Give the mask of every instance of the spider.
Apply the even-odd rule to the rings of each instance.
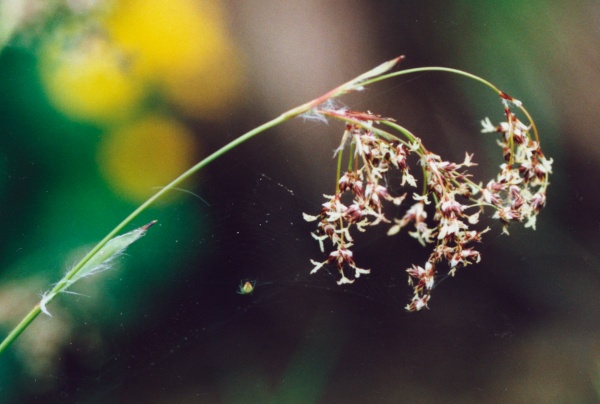
[[[245,282],[241,281],[237,293],[241,295],[245,295],[252,294],[254,290],[256,282],[257,281],[247,281]]]

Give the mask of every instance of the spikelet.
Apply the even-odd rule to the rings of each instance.
[[[51,315],[47,309],[47,305],[54,297],[60,293],[70,293],[66,290],[82,278],[89,277],[109,269],[114,261],[123,254],[127,247],[143,236],[146,232],[157,221],[153,221],[148,224],[125,234],[115,237],[110,240],[93,255],[79,270],[71,271],[49,291],[45,292],[42,296],[39,306],[42,312],[50,317]]]

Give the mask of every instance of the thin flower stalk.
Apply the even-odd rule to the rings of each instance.
[[[215,160],[223,156],[233,149],[254,137],[280,124],[300,115],[307,115],[317,106],[329,100],[354,91],[364,90],[363,83],[393,68],[404,57],[401,56],[382,64],[367,72],[332,90],[324,95],[290,110],[242,135],[214,152],[171,181],[138,207],[111,231],[83,258],[65,276],[50,292],[46,293],[46,300],[42,299],[42,305],[38,304],[31,309],[19,323],[4,339],[0,344],[0,356],[38,316],[51,300],[48,296],[56,296],[54,292],[57,287],[68,284],[71,280],[79,277],[80,271],[84,271],[89,262],[94,262],[107,244],[116,237],[118,233],[155,202],[189,178]]]
[[[404,57],[400,56],[382,64],[317,98],[290,110],[250,131],[212,153],[169,183],[137,208],[102,239],[23,319],[0,344],[1,355],[10,345],[46,307],[52,298],[79,279],[96,271],[106,263],[104,252],[111,250],[110,256],[117,256],[121,248],[112,249],[111,243],[122,229],[165,194],[218,158],[255,136],[295,117],[326,122],[328,118],[345,121],[345,130],[337,153],[339,157],[335,194],[328,197],[318,215],[303,215],[306,220],[319,222],[313,235],[324,252],[327,240],[334,246],[324,261],[311,260],[314,274],[325,266],[335,266],[340,274],[339,284],[348,284],[371,270],[357,266],[352,249],[354,228],[362,233],[371,225],[390,224],[389,235],[395,234],[405,227],[414,228],[408,233],[424,245],[435,245],[424,267],[413,265],[406,270],[415,295],[406,309],[414,311],[427,307],[440,264],[447,261],[451,275],[460,267],[480,260],[480,256],[473,246],[488,229],[471,230],[484,206],[495,209],[494,217],[501,221],[506,232],[510,222],[525,221],[527,226],[535,228],[535,217],[546,204],[546,192],[552,161],[543,156],[535,124],[520,102],[507,95],[485,80],[466,72],[440,67],[427,67],[387,73]],[[443,71],[465,76],[484,83],[498,93],[504,101],[507,121],[495,126],[487,119],[483,121],[484,132],[501,133],[500,142],[506,161],[497,177],[484,187],[471,181],[467,169],[474,164],[468,154],[462,163],[450,163],[426,149],[420,139],[391,119],[367,112],[359,112],[335,107],[335,98],[354,91],[360,91],[372,83],[406,74],[427,71]],[[387,187],[386,177],[393,169],[401,172],[401,185],[412,189],[403,194],[395,196]],[[413,199],[402,218],[388,218],[384,208],[388,203],[400,206],[408,199]],[[423,187],[420,193],[413,191],[418,181],[412,174],[408,159],[417,157],[423,173]],[[509,108],[514,105],[521,109],[529,121],[527,125],[520,122]],[[343,153],[349,151],[347,172],[341,173]],[[351,204],[344,203],[342,197],[345,192],[353,195]],[[433,205],[435,212],[430,219],[427,206]],[[381,124],[398,133],[382,130]]]

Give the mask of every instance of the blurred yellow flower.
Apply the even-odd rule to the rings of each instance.
[[[112,15],[107,20],[106,27],[111,36],[123,49],[134,57],[136,69],[146,77],[159,78],[165,74],[178,73],[198,69],[207,58],[225,42],[222,22],[216,2],[206,2],[190,0],[122,0],[117,3]]]
[[[183,112],[196,118],[218,120],[227,109],[231,109],[238,98],[242,82],[242,65],[237,50],[229,38],[219,2],[204,0],[116,0],[100,14],[71,24],[52,35],[42,48],[40,68],[43,83],[52,102],[58,110],[73,118],[106,124],[132,117],[143,105],[143,98],[148,95],[148,88],[165,97]]]
[[[206,119],[214,119],[235,101],[241,82],[241,65],[236,50],[227,35],[225,22],[218,2],[212,1],[184,0],[122,0],[117,5],[111,17],[107,19],[106,27],[114,42],[131,56],[134,71],[153,84],[185,112],[196,117]]]
[[[53,105],[61,112],[72,118],[100,123],[107,123],[117,121],[132,114],[137,107],[144,91],[142,81],[132,76],[129,72],[127,60],[104,37],[97,33],[84,33],[65,30],[56,34],[42,49],[40,59],[40,73],[42,82]]]
[[[167,117],[149,116],[138,121],[119,128],[105,136],[99,150],[98,159],[100,169],[110,185],[122,196],[133,201],[139,202],[146,199],[157,191],[156,187],[163,187],[178,175],[182,173],[195,162],[197,153],[195,139],[185,126],[173,119]]]

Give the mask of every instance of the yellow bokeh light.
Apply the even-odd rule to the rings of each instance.
[[[71,118],[99,123],[108,123],[117,121],[132,114],[137,107],[144,92],[143,83],[130,74],[126,60],[103,37],[96,33],[61,32],[46,44],[41,53],[40,70],[42,82],[52,103],[57,109]]]
[[[103,125],[126,121],[137,114],[145,105],[144,98],[151,94],[161,95],[187,115],[206,120],[219,120],[227,110],[231,110],[239,99],[243,80],[242,65],[238,50],[228,36],[225,19],[219,1],[197,0],[115,0],[103,13],[82,22],[69,24],[53,34],[42,48],[40,68],[43,83],[52,102],[58,110],[75,119],[95,122]]]
[[[180,0],[121,0],[117,5],[112,15],[106,22],[106,28],[114,42],[131,56],[132,65],[135,72],[153,84],[170,100],[180,107],[183,112],[198,118],[214,120],[219,118],[219,114],[231,107],[238,97],[242,81],[242,70],[238,52],[227,36],[226,26],[218,1]]]
[[[134,58],[135,65],[140,73],[148,77],[161,77],[166,74],[175,74],[199,69],[208,57],[225,42],[223,23],[215,1],[180,0],[122,0],[117,3],[114,11],[107,21],[106,27],[113,40]]]
[[[158,188],[165,186],[173,179],[191,166],[195,161],[197,153],[195,139],[185,126],[170,118],[157,116],[150,116],[117,129],[107,135],[100,146],[98,158],[100,169],[109,183],[121,196],[136,202],[143,201],[156,192]]]

